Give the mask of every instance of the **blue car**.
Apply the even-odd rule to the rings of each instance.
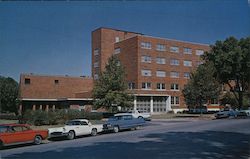
[[[112,131],[116,133],[120,131],[120,130],[131,129],[137,129],[145,124],[145,120],[142,118],[135,118],[130,114],[125,114],[121,115],[117,115],[108,119],[108,120],[103,126],[103,130],[106,131]]]

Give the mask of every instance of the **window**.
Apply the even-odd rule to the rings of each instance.
[[[135,89],[135,83],[134,82],[130,82],[129,84],[128,82],[128,88],[131,89]]]
[[[175,59],[171,59],[170,62],[171,65],[179,65],[179,60]]]
[[[141,56],[141,62],[150,63],[151,63],[151,56]]]
[[[180,104],[179,99],[179,97],[177,96],[171,96],[171,104],[174,105],[179,105]]]
[[[184,67],[185,66],[191,67],[192,65],[192,61],[190,61],[184,60],[183,63]]]
[[[122,51],[121,50],[120,48],[116,48],[114,51],[114,54],[118,54]]]
[[[188,72],[184,72],[184,78],[190,79],[190,73]]]
[[[99,67],[99,62],[94,62],[94,68]]]
[[[171,86],[171,90],[179,90],[179,85],[175,83],[172,83]]]
[[[186,54],[192,54],[192,50],[193,49],[189,48],[184,47],[183,53]]]
[[[173,72],[175,71],[171,72],[170,73],[170,77],[175,78],[179,78],[179,72]]]
[[[166,46],[162,44],[157,44],[156,49],[158,51],[166,51]]]
[[[99,77],[98,74],[94,74],[94,78],[96,81]]]
[[[157,57],[156,59],[156,63],[159,64],[165,64],[166,62],[165,58]]]
[[[166,77],[166,72],[164,71],[156,71],[156,76],[159,77]]]
[[[151,76],[151,70],[141,70],[142,77],[143,76]]]
[[[121,66],[121,63],[118,59],[117,64],[117,66]]]
[[[29,78],[25,78],[25,84],[30,84],[30,79]]]
[[[170,52],[179,53],[179,47],[173,46],[171,47],[170,48]]]
[[[196,50],[196,55],[200,56],[204,54],[204,50]]]
[[[201,61],[197,61],[196,64],[197,67],[202,64],[204,63]]]
[[[141,48],[147,49],[151,49],[151,43],[149,42],[141,42]]]
[[[97,55],[99,55],[99,49],[94,49],[94,53],[95,57]]]
[[[151,83],[147,82],[143,82],[142,85],[142,89],[151,89]]]
[[[212,99],[211,100],[211,104],[219,104],[219,100],[216,98]]]
[[[55,85],[56,84],[59,84],[59,80],[54,80]]]
[[[157,83],[157,89],[160,90],[165,90],[165,83]]]
[[[115,37],[115,42],[119,42],[120,40],[120,38],[119,37]]]

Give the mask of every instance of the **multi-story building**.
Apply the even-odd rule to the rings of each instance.
[[[161,38],[144,35],[140,33],[131,32],[107,28],[99,28],[92,32],[92,75],[94,79],[98,79],[99,73],[104,70],[108,60],[113,55],[118,56],[121,63],[125,68],[126,76],[126,80],[131,93],[135,96],[134,103],[134,108],[142,111],[151,112],[166,112],[172,110],[179,111],[187,109],[182,93],[182,90],[190,77],[190,73],[199,65],[202,63],[200,56],[210,49],[209,45],[162,38]]]

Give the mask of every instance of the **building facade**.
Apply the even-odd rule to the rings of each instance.
[[[140,111],[155,113],[166,112],[173,110],[176,112],[188,109],[187,108],[182,94],[182,90],[190,77],[190,73],[196,69],[202,62],[200,56],[210,49],[209,45],[175,40],[152,37],[138,33],[106,28],[100,28],[92,32],[92,75],[94,79],[98,79],[99,75],[105,68],[109,57],[113,55],[118,56],[120,62],[125,68],[127,85],[131,92],[135,96],[134,103],[134,108]]]

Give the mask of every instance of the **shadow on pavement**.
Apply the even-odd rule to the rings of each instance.
[[[155,134],[151,134],[140,138],[140,142],[131,141],[123,142],[99,142],[92,144],[94,145],[79,147],[72,147],[63,149],[59,149],[54,151],[40,152],[34,152],[19,154],[6,157],[8,158],[41,159],[39,158],[53,159],[57,158],[64,159],[129,159],[133,158],[137,159],[141,158],[146,159],[167,159],[171,158],[196,159],[211,159],[218,158],[241,159],[250,157],[250,135],[239,133],[222,132],[210,131],[206,131],[202,132],[171,132]]]

